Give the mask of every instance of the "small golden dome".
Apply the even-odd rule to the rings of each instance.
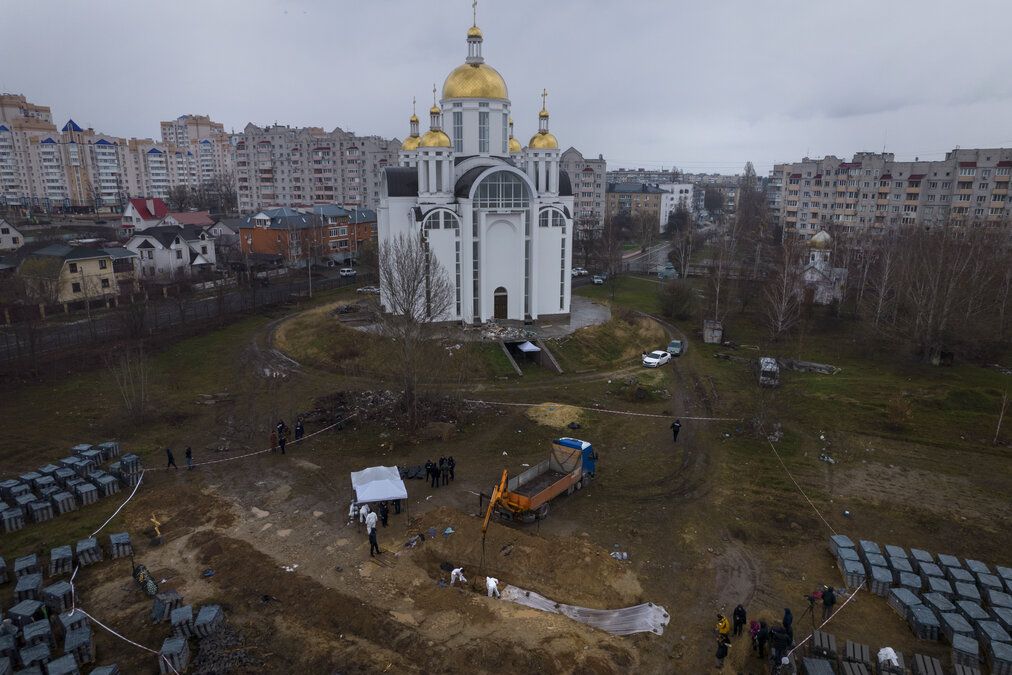
[[[406,151],[415,151],[419,147],[420,139],[418,136],[408,136],[402,143],[401,150]]]
[[[447,134],[440,130],[430,130],[421,136],[418,146],[424,148],[452,147],[452,144]]]
[[[809,247],[815,249],[829,249],[832,243],[832,237],[824,230],[820,230],[819,232],[811,237],[809,241]]]
[[[412,114],[408,121],[411,123],[418,123],[419,119],[416,114]]]
[[[522,151],[522,147],[518,140],[511,136],[509,137],[508,146],[509,154],[519,153]]]
[[[454,69],[447,77],[444,83],[442,95],[443,99],[468,98],[493,99],[508,99],[508,93],[506,84],[502,76],[493,68],[485,63],[473,64],[465,63]]]
[[[539,118],[542,119],[546,119],[550,116],[547,110],[543,108],[539,113]]]
[[[529,143],[529,148],[533,150],[542,149],[558,149],[559,147],[556,137],[551,132],[539,132],[532,137]]]
[[[468,29],[467,34],[467,38],[482,38],[482,33],[480,29],[475,25]]]
[[[438,114],[441,112],[439,107],[438,106],[434,104],[430,109],[430,114]]]

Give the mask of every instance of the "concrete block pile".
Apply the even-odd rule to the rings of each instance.
[[[194,628],[196,635],[200,637],[208,637],[219,629],[224,620],[224,614],[220,605],[208,605],[201,608],[198,613]]]
[[[42,589],[42,600],[51,613],[58,614],[72,607],[73,603],[73,590],[71,584],[67,581],[61,580]]]
[[[194,621],[193,608],[189,605],[185,605],[172,610],[169,618],[174,636],[188,638],[195,635],[194,628]]]
[[[99,469],[104,463],[121,456],[119,442],[109,441],[98,445],[80,444],[73,447],[71,455],[18,476],[0,481],[0,531],[10,533],[18,531],[30,524],[42,523],[120,492],[123,486],[135,486],[143,470],[138,455],[128,454],[109,466],[109,471]]]
[[[1012,567],[993,566],[976,559],[962,560],[951,554],[934,554],[922,549],[906,549],[893,545],[880,546],[870,540],[860,540],[856,546],[846,536],[836,535],[830,538],[829,547],[837,561],[848,587],[852,589],[863,575],[873,593],[886,597],[888,603],[907,623],[918,638],[931,641],[943,640],[951,646],[952,665],[958,674],[975,675],[986,661],[992,672],[1012,675]],[[913,674],[937,675],[943,672],[941,662],[917,655],[913,664]]]
[[[184,672],[189,664],[190,656],[189,644],[185,638],[177,637],[171,637],[164,640],[160,653],[161,658],[159,661],[161,675],[165,675],[172,672],[169,667],[169,663],[176,671]]]
[[[42,586],[43,578],[41,573],[26,574],[18,578],[14,592],[14,599],[15,603],[28,599],[33,600],[39,600]]]
[[[80,675],[81,672],[76,661],[72,655],[65,655],[50,662],[47,667],[47,675]]]
[[[91,537],[78,541],[76,547],[76,555],[79,565],[83,567],[96,563],[102,560],[102,551],[96,538]]]
[[[109,552],[112,559],[126,558],[133,555],[133,550],[131,540],[128,533],[114,533],[109,536]]]
[[[73,552],[69,544],[51,549],[49,571],[49,576],[57,576],[61,574],[68,574],[72,572],[73,566]]]
[[[81,627],[73,629],[67,633],[64,639],[64,653],[73,655],[78,665],[82,665],[95,662],[95,649],[92,631],[90,625],[86,625]]]

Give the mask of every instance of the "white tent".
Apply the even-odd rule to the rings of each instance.
[[[528,353],[540,352],[541,349],[529,341],[524,342],[519,344],[518,348],[521,352]]]
[[[397,467],[390,467],[378,466],[351,473],[352,484],[356,494],[356,502],[363,503],[407,499],[407,492]]]

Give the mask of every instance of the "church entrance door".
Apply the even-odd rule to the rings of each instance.
[[[508,297],[506,289],[503,287],[498,287],[494,292],[494,318],[498,320],[505,320],[508,316]]]

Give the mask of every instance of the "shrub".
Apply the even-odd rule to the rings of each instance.
[[[658,292],[658,299],[662,314],[667,317],[678,320],[688,320],[694,317],[696,309],[696,296],[692,288],[682,280],[672,280],[665,284]]]

